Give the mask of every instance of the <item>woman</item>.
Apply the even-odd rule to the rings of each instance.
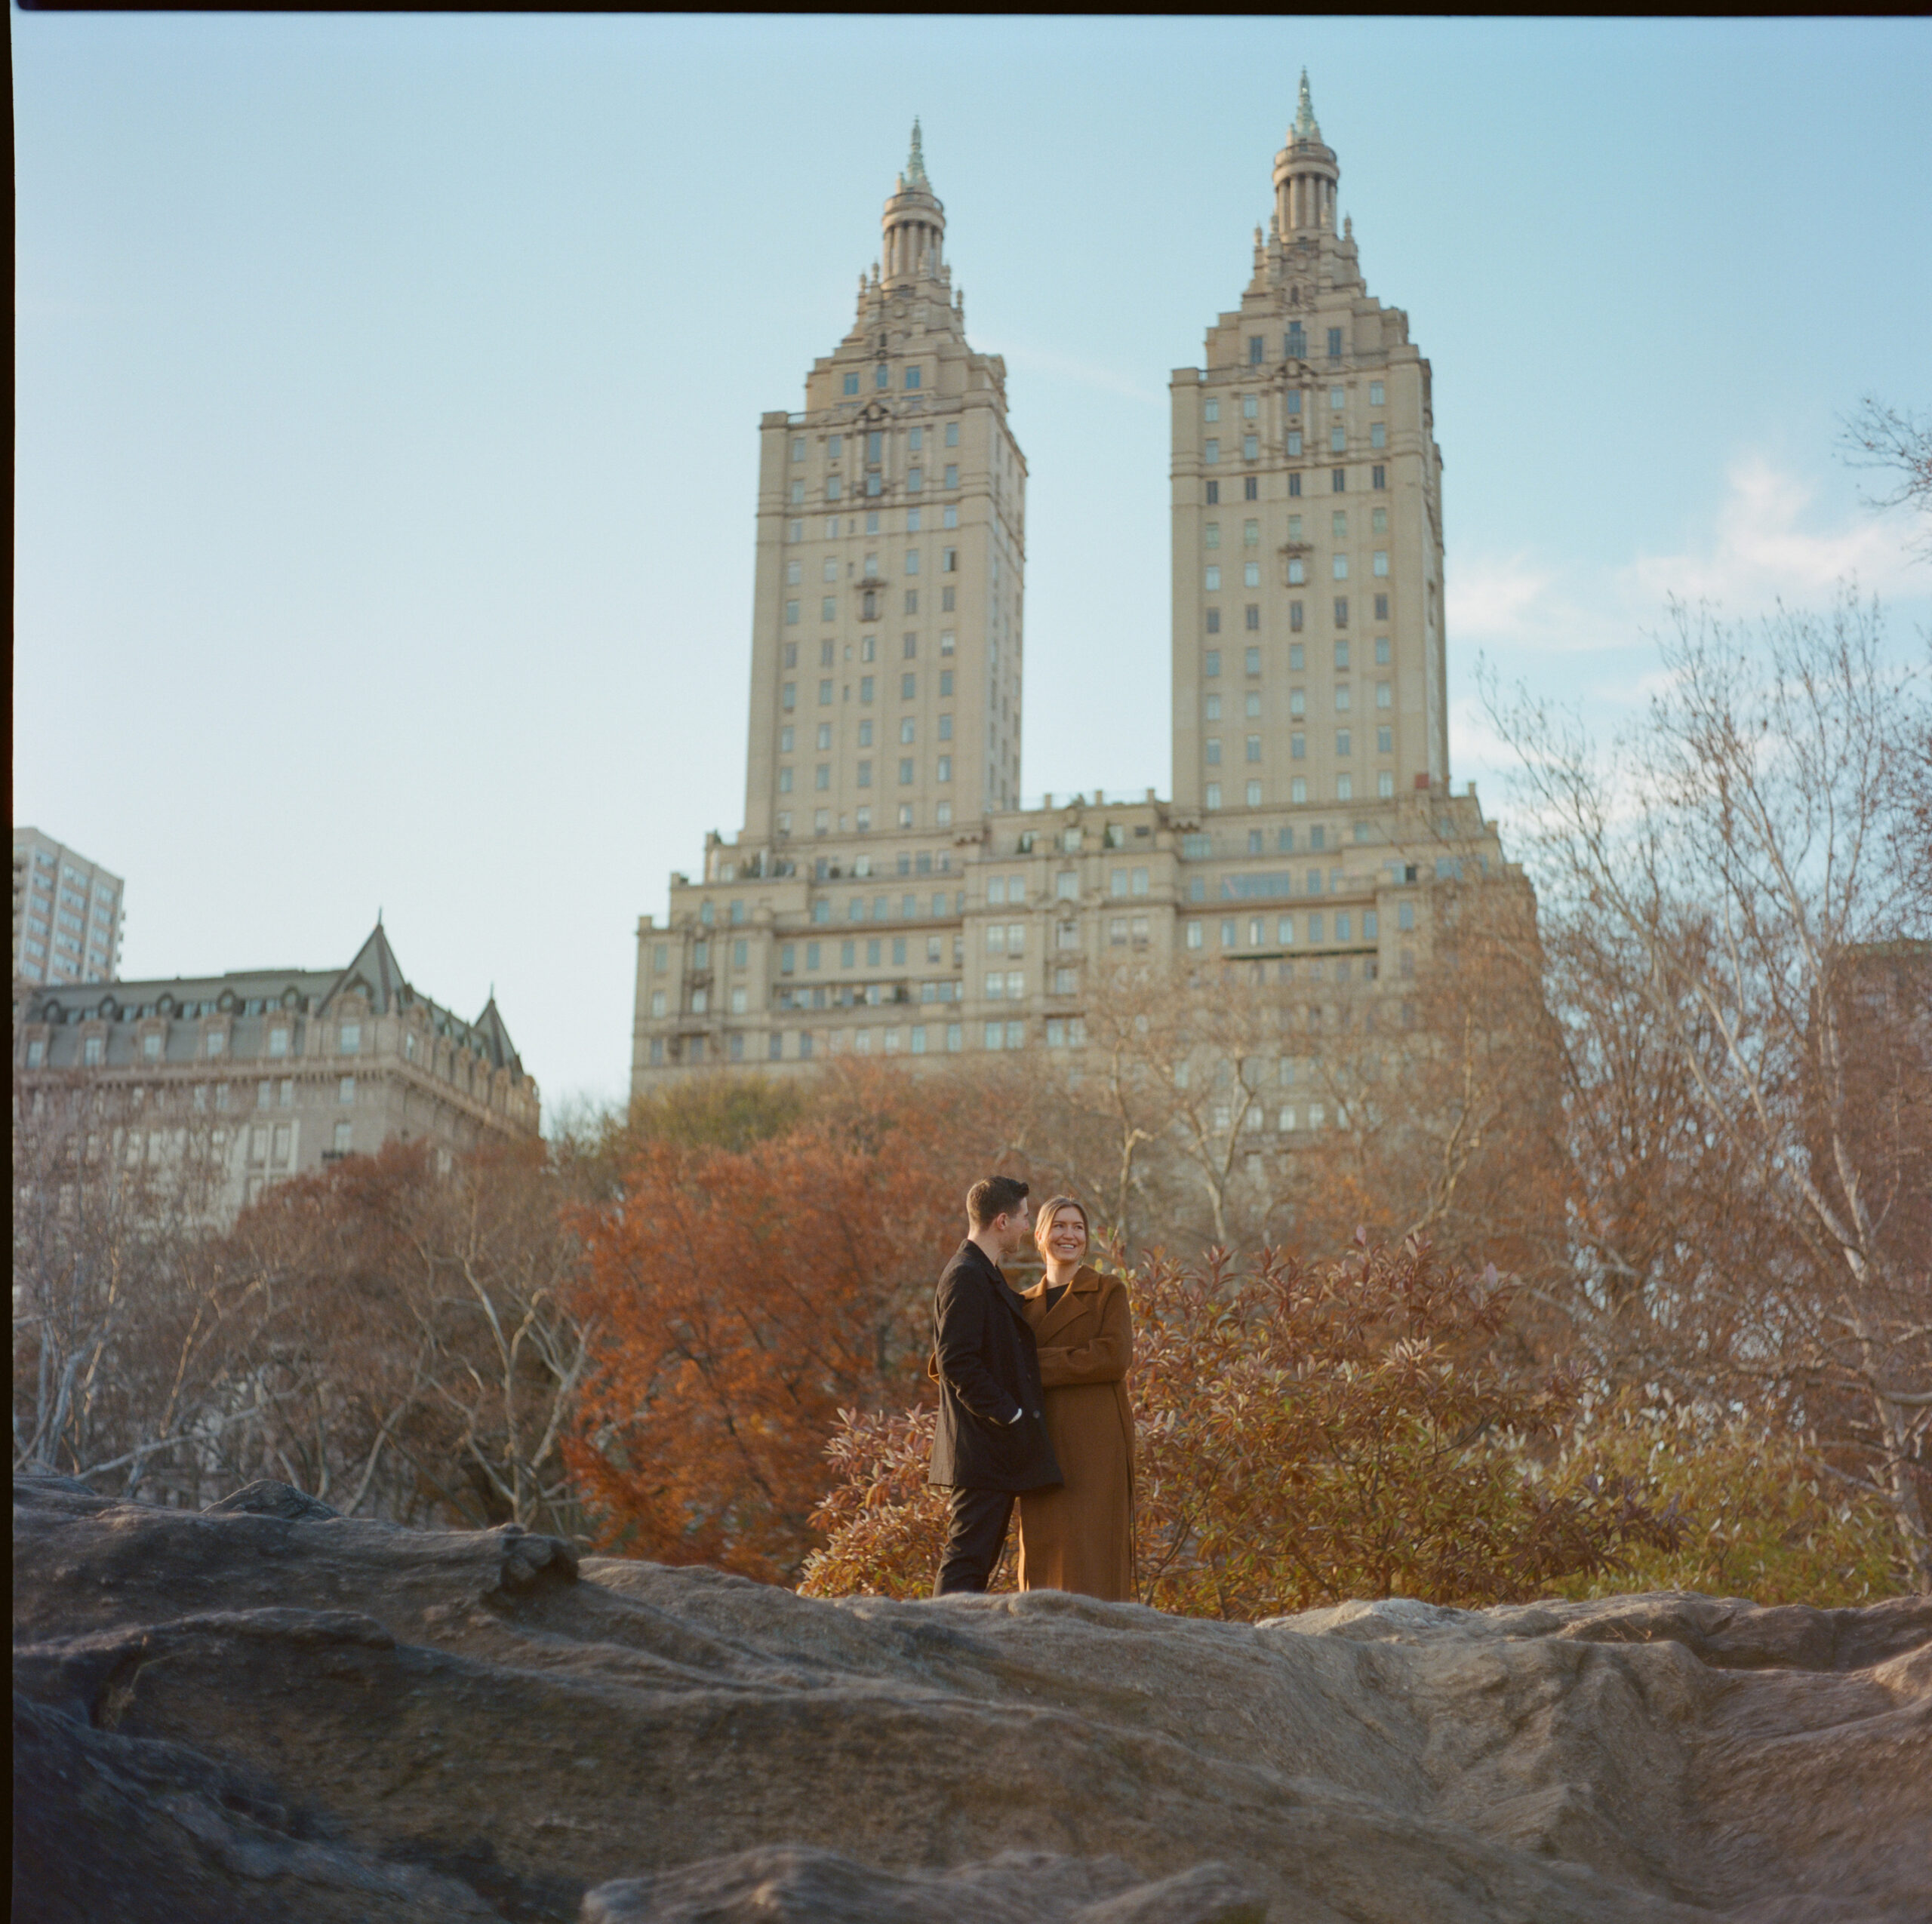
[[[1115,1600],[1134,1600],[1133,1417],[1124,1379],[1133,1357],[1131,1329],[1124,1283],[1083,1263],[1091,1238],[1086,1212],[1079,1203],[1064,1196],[1054,1197],[1038,1213],[1035,1234],[1047,1271],[1041,1283],[1021,1295],[1022,1307],[1035,1337],[1044,1388],[1045,1427],[1066,1480],[1061,1486],[1024,1492],[1020,1498],[1020,1588],[1054,1588]]]

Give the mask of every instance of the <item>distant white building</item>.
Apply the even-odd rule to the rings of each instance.
[[[15,978],[54,985],[112,982],[119,976],[124,914],[124,881],[32,825],[13,828],[12,967]]]
[[[202,977],[118,982],[108,991],[15,982],[13,1011],[15,1127],[68,1133],[77,1167],[93,1163],[186,1178],[202,1213],[229,1221],[268,1185],[394,1141],[429,1140],[445,1164],[450,1155],[538,1135],[539,1088],[525,1071],[492,997],[475,1019],[466,1019],[413,987],[403,974],[380,923],[346,966],[321,970],[258,969]]]

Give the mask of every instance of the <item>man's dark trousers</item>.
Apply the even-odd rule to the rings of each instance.
[[[985,1592],[1004,1545],[1017,1495],[1011,1492],[956,1487],[949,1490],[949,1529],[934,1594]]]
[[[1060,1483],[1062,1474],[1045,1431],[1037,1351],[1032,1330],[999,1268],[970,1240],[963,1243],[940,1278],[935,1298],[934,1372],[939,1378],[940,1404],[929,1481],[949,1490],[950,1528],[934,1594],[984,1591],[998,1557],[1018,1494]]]

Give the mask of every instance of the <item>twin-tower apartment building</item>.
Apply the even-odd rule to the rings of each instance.
[[[1172,798],[1075,794],[1020,807],[1027,464],[1009,423],[1004,362],[969,343],[915,124],[909,163],[884,206],[881,259],[860,281],[853,327],[806,377],[803,410],[761,417],[745,822],[734,838],[709,836],[700,875],[673,874],[666,923],[639,922],[632,1087],[642,1094],[690,1070],[732,1063],[789,1071],[842,1053],[917,1056],[1084,1047],[1084,1005],[1122,963],[1237,968],[1260,987],[1303,979],[1398,995],[1427,952],[1433,903],[1444,882],[1503,870],[1500,847],[1472,794],[1448,791],[1441,453],[1435,440],[1429,364],[1411,340],[1407,316],[1369,294],[1303,75],[1297,117],[1273,167],[1273,208],[1238,305],[1208,328],[1203,364],[1171,374]]]

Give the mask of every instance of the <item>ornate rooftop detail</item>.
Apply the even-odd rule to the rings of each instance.
[[[1307,71],[1304,67],[1300,75],[1297,112],[1293,131],[1297,140],[1312,139],[1319,143],[1321,136],[1314,112]]]
[[[931,191],[923,158],[921,131],[919,120],[915,117],[912,129],[909,157],[906,169],[900,179],[900,187]]]

